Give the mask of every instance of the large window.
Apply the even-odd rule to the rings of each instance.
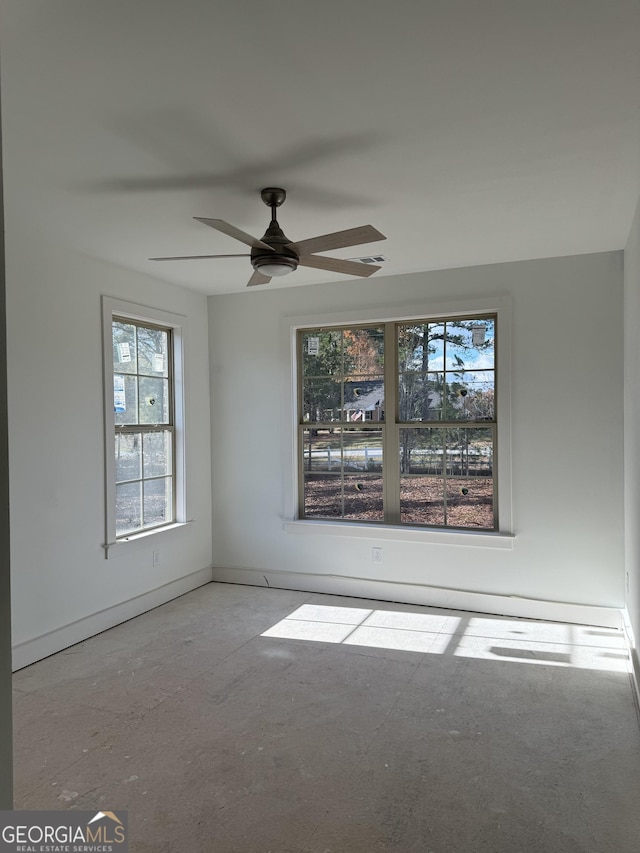
[[[107,434],[107,546],[182,521],[177,483],[181,479],[182,453],[177,430],[181,420],[180,380],[181,362],[181,333],[174,317],[149,309],[128,313],[119,309],[136,307],[110,300],[104,317],[105,351],[105,399]]]
[[[497,441],[496,400],[496,314],[426,319],[357,326],[301,329],[298,333],[299,501],[299,518],[338,519],[444,528],[494,530],[498,528],[495,468]]]

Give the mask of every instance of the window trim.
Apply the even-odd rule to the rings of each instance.
[[[289,374],[286,386],[288,395],[287,420],[282,434],[289,444],[283,457],[286,461],[285,484],[284,531],[289,532],[379,538],[413,541],[476,545],[485,544],[491,547],[512,547],[513,533],[511,475],[511,410],[510,397],[511,375],[511,298],[503,293],[466,299],[426,301],[416,304],[375,309],[352,310],[329,314],[310,314],[302,316],[288,316],[283,319],[283,338],[286,342]],[[298,363],[297,334],[299,330],[327,326],[349,327],[391,322],[400,323],[424,319],[451,319],[468,317],[475,314],[496,314],[499,331],[496,337],[496,396],[497,404],[496,421],[499,431],[497,454],[495,459],[498,530],[468,530],[457,528],[422,527],[410,525],[393,525],[382,522],[369,523],[362,521],[299,518],[299,454]]]
[[[108,559],[111,550],[127,544],[186,524],[185,434],[184,349],[187,320],[185,316],[107,296],[102,296],[102,334],[103,356],[105,501],[105,540],[102,546]],[[174,481],[175,519],[167,524],[134,532],[127,536],[116,537],[115,503],[116,499],[116,482],[115,461],[113,457],[113,441],[115,433],[114,404],[114,378],[112,348],[112,325],[114,318],[129,319],[137,322],[169,328],[172,332],[173,416],[175,471]]]

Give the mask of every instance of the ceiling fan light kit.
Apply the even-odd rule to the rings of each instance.
[[[283,276],[297,269],[297,261],[289,258],[281,258],[276,261],[262,257],[252,260],[252,264],[255,270],[266,276],[273,277]]]
[[[369,225],[332,233],[298,242],[292,242],[286,237],[277,220],[276,212],[286,199],[286,192],[283,188],[267,187],[260,192],[264,203],[271,208],[271,221],[263,237],[259,239],[222,220],[200,217],[193,217],[198,221],[251,247],[250,255],[203,255],[179,257],[175,256],[149,259],[156,261],[162,261],[233,257],[250,257],[254,272],[248,282],[247,287],[268,283],[272,277],[280,277],[296,270],[299,265],[328,271],[367,277],[380,269],[379,265],[316,255],[315,253],[387,239],[378,230]]]

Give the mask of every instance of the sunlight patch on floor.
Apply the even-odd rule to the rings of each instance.
[[[628,657],[622,633],[614,629],[504,618],[475,617],[307,604],[300,607],[263,633],[262,637],[310,641],[376,648],[534,664],[611,671],[628,672]]]

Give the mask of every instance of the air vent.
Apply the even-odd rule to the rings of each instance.
[[[379,264],[384,262],[388,260],[386,256],[380,255],[369,255],[371,256],[357,257],[347,259],[355,262],[359,262],[367,264]]]

